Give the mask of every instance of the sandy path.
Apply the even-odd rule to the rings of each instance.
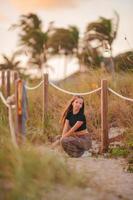
[[[125,164],[125,160],[123,159],[112,159],[101,157],[100,156],[97,158],[93,157],[75,158],[71,158],[67,156],[66,158],[68,165],[76,170],[79,174],[83,172],[85,174],[87,181],[87,187],[79,187],[67,188],[63,186],[56,186],[54,190],[49,193],[45,195],[45,199],[54,200],[60,200],[58,199],[65,200],[120,200],[118,199],[127,200],[132,200],[133,198],[133,174],[131,173],[125,172],[123,168]],[[60,155],[62,156],[62,152]]]
[[[108,200],[112,200],[119,199],[129,200],[133,199],[133,174],[125,172],[123,169],[124,161],[123,159],[106,159],[101,157],[97,158],[89,157],[91,158],[85,158],[71,159],[73,158],[68,159],[68,164],[76,166],[77,170],[78,171],[83,170],[86,174],[87,177],[88,175],[88,181],[90,185],[88,192],[86,187],[85,191],[86,195],[90,198],[87,199]],[[87,197],[83,195],[85,197],[82,199],[86,199],[88,198]]]

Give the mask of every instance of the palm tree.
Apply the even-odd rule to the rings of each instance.
[[[69,26],[69,31],[73,39],[73,48],[78,48],[79,38],[79,31],[77,27],[75,26],[71,26],[73,25]],[[73,50],[73,49],[72,48],[72,50]]]
[[[87,26],[84,37],[84,47],[85,51],[87,51],[94,61],[95,65],[99,65],[101,61],[101,57],[100,56],[102,53],[104,49],[103,45],[105,42],[109,44],[111,52],[112,50],[112,44],[115,39],[117,35],[118,28],[119,22],[119,16],[117,12],[115,12],[115,20],[111,19],[103,18],[105,17],[100,17],[98,20],[91,23],[87,25]],[[95,45],[95,48],[92,44],[92,41]]]
[[[0,63],[0,70],[7,70],[7,69],[11,70],[15,70],[19,71],[21,68],[20,69],[20,64],[21,62],[20,61],[16,61],[16,53],[14,53],[11,57],[10,59],[8,56],[4,55],[2,55],[3,59],[3,63]]]
[[[46,64],[47,58],[47,47],[48,35],[50,32],[51,31],[53,22],[49,23],[49,25],[48,29],[44,32],[43,33],[42,26],[42,22],[36,14],[31,13],[29,14],[20,16],[20,19],[18,24],[12,25],[12,29],[20,28],[19,41],[19,46],[23,47],[22,48],[22,51],[27,53],[28,51],[29,59],[29,64],[34,65],[39,67],[41,70],[45,62]]]
[[[64,50],[66,54],[71,54],[73,53],[73,49],[76,48],[77,48],[78,44],[79,35],[79,31],[78,31],[77,27],[73,26],[71,26],[67,29],[63,28],[58,28],[54,29],[52,34],[49,36],[48,43],[47,42],[48,47],[53,49],[53,54],[59,54],[62,49]]]
[[[88,41],[95,40],[99,40],[100,42],[107,41],[108,41],[109,45],[111,46],[113,42],[117,35],[118,28],[119,22],[119,16],[117,12],[115,12],[115,17],[116,17],[115,21],[116,21],[115,23],[113,19],[109,19],[102,17],[101,17],[96,21],[89,24],[88,25],[86,29],[86,34],[85,32],[86,40]]]
[[[75,26],[69,26],[67,29],[63,28],[58,28],[54,29],[52,33],[49,37],[47,45],[48,45],[48,48],[51,48],[53,50],[52,53],[53,55],[57,55],[64,54],[65,58],[64,59],[65,63],[64,64],[64,78],[66,74],[67,62],[68,55],[72,55],[73,54],[73,50],[78,48],[79,32],[78,28]]]

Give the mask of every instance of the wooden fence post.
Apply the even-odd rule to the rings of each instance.
[[[101,83],[101,153],[103,153],[107,151],[108,149],[108,116],[107,118],[108,110],[108,95],[107,80],[102,80]]]
[[[5,89],[5,71],[3,69],[2,72],[1,76],[2,82],[2,91],[4,95]]]
[[[17,71],[14,71],[13,77],[14,87],[15,85],[15,81],[17,80],[19,76]]]
[[[44,111],[45,113],[43,114],[47,114],[48,108],[48,74],[46,74],[48,73],[44,74]]]
[[[16,105],[15,110],[15,132],[17,140],[18,140],[18,82],[16,79],[15,84],[15,107]]]
[[[7,80],[6,89],[6,93],[7,97],[10,96],[10,70],[7,70]]]
[[[22,112],[21,114],[22,110],[22,106],[21,108],[22,102],[21,103],[22,99],[21,97],[22,93],[22,80],[19,79],[15,81],[15,94],[16,110],[16,121],[15,119],[16,123],[15,129],[17,140],[18,140],[19,133],[21,133],[22,125]]]
[[[43,129],[44,127],[44,126],[47,114],[48,110],[48,74],[46,74],[48,73],[44,74],[43,79],[44,79],[43,94]]]

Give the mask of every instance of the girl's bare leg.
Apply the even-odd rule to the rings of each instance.
[[[53,144],[52,142],[52,147],[53,149],[59,145],[60,143],[60,139],[57,139]]]

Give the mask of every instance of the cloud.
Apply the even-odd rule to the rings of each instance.
[[[38,9],[46,9],[63,8],[68,8],[75,7],[77,3],[78,0],[65,0],[67,1],[63,0],[20,0],[22,1],[18,0],[9,0],[12,4],[14,6],[18,9],[23,12],[28,11],[34,11]]]

